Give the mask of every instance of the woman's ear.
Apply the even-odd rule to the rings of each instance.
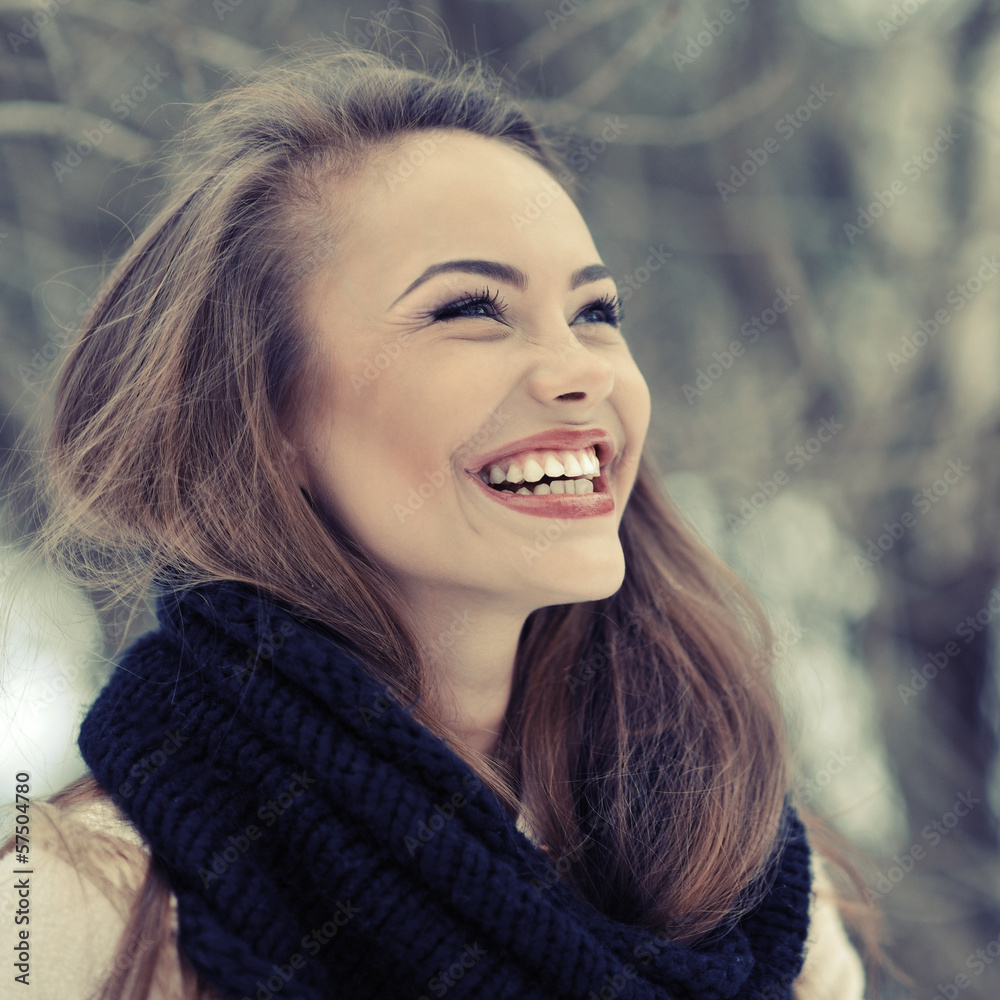
[[[296,444],[287,435],[281,433],[281,444],[282,454],[291,474],[299,486],[305,491],[308,484],[308,475],[304,459],[304,448]]]

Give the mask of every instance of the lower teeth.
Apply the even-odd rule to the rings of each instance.
[[[558,495],[562,494],[571,495],[586,495],[594,492],[594,486],[592,481],[588,479],[580,479],[576,480],[557,480],[551,483],[539,483],[531,489],[524,485],[515,491],[501,490],[501,492],[515,492],[515,495],[536,495],[540,496],[553,494]]]

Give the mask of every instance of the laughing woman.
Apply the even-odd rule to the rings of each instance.
[[[538,128],[477,65],[421,73],[347,49],[271,68],[196,112],[166,202],[109,279],[63,362],[46,447],[50,518],[42,536],[47,551],[87,586],[154,597],[159,627],[130,646],[83,723],[79,745],[91,773],[35,813],[34,996],[57,998],[487,998],[859,998],[864,984],[826,876],[790,803],[785,743],[774,691],[759,665],[768,661],[766,624],[753,599],[668,506],[643,455],[651,398],[623,336],[615,283],[568,191],[569,175]]]

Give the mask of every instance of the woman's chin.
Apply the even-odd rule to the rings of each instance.
[[[536,563],[537,571],[532,581],[534,588],[542,594],[549,593],[551,597],[543,606],[600,600],[610,597],[619,590],[624,580],[625,568],[624,557],[619,547],[616,559],[614,552],[609,552],[606,558],[571,559],[554,556],[543,566],[540,558]]]

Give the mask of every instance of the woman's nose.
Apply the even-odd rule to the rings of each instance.
[[[527,379],[529,391],[540,402],[547,404],[554,402],[585,402],[592,405],[605,399],[614,388],[614,367],[609,361],[579,342],[572,328],[564,326],[562,331],[537,343],[539,355]]]

